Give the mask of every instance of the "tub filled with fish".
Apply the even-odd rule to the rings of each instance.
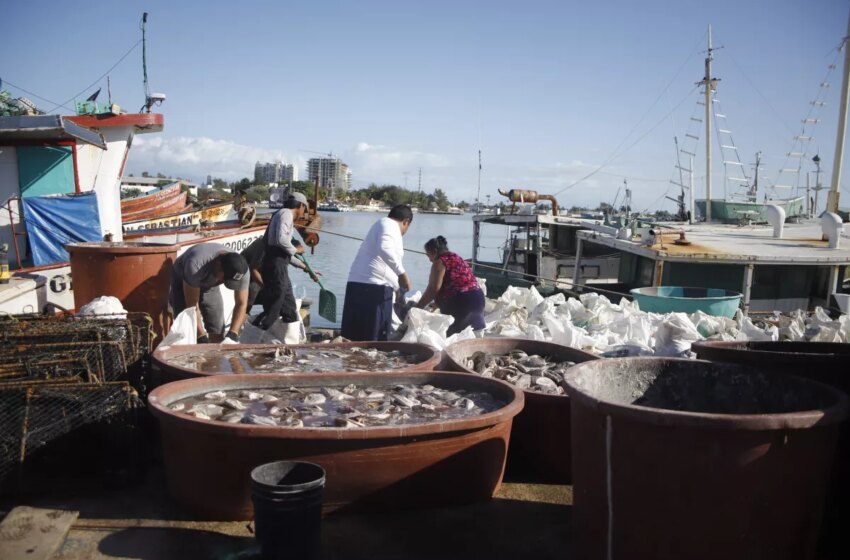
[[[423,344],[396,342],[371,341],[365,342],[328,343],[293,345],[257,344],[223,345],[209,344],[174,346],[153,352],[153,360],[156,367],[155,385],[178,380],[210,375],[233,374],[291,374],[319,372],[431,371],[440,364],[441,353]]]
[[[326,470],[325,510],[429,507],[468,503],[491,498],[501,484],[513,419],[524,406],[523,391],[502,381],[457,373],[429,372],[381,372],[262,375],[203,376],[162,385],[149,394],[150,409],[160,422],[167,476],[171,494],[183,507],[201,519],[251,519],[250,471],[258,465],[277,460],[300,460],[318,463]]]
[[[507,467],[511,473],[545,482],[568,483],[571,478],[571,464],[570,403],[564,378],[570,367],[577,363],[598,359],[596,355],[550,342],[510,338],[481,338],[461,341],[446,348],[445,357],[449,369],[505,381],[524,391],[526,402],[524,410],[514,421]]]

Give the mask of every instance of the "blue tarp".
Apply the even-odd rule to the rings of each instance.
[[[94,192],[80,194],[52,196],[39,196],[22,198],[24,217],[33,259],[33,264],[37,266],[52,263],[69,261],[69,255],[64,248],[65,244],[74,242],[101,241],[102,237],[96,196]]]

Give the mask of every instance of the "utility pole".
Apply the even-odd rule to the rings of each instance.
[[[418,190],[421,194],[421,186],[422,170],[420,166],[419,170],[418,189]]]

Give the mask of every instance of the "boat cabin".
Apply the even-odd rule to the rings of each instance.
[[[524,212],[520,208],[520,214],[480,214],[473,216],[473,253],[471,264],[476,275],[487,280],[488,297],[498,297],[509,285],[524,286],[536,285],[549,288],[571,288],[575,272],[575,257],[578,231],[605,227],[601,221]],[[578,275],[584,282],[605,283],[616,281],[618,270],[618,253],[602,246],[586,249]],[[495,263],[482,260],[480,243],[482,227],[492,228],[499,227],[505,230],[505,242],[501,249],[501,260]]]

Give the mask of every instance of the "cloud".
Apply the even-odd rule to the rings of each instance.
[[[419,168],[424,168],[426,173],[443,175],[451,170],[455,165],[451,160],[443,155],[418,151],[405,151],[383,145],[360,142],[356,146],[350,158],[345,160],[350,167],[355,178],[356,186],[364,186],[368,183],[374,182],[380,184],[402,182],[405,173],[409,174],[411,180],[415,183]]]
[[[209,175],[229,181],[236,181],[244,177],[252,178],[255,163],[281,161],[296,164],[301,179],[306,179],[306,156],[290,156],[287,152],[203,137],[182,137],[142,136],[135,137],[127,168],[128,174],[139,174],[144,171],[202,181]],[[339,153],[340,159],[350,166],[354,188],[364,188],[368,183],[406,185],[413,190],[419,186],[419,169],[422,168],[422,190],[430,192],[437,188],[443,189],[453,201],[474,200],[478,192],[478,165],[477,152],[458,157],[417,150],[408,150],[363,141]],[[608,168],[559,193],[596,169],[597,165],[577,160],[530,165],[520,156],[484,154],[481,180],[481,198],[489,194],[498,199],[497,189],[526,188],[545,194],[557,194],[561,205],[595,205],[602,201],[612,201],[622,184],[621,176],[610,174],[619,170]],[[637,180],[628,182],[634,191],[635,206],[642,204],[659,205],[668,183],[645,183]]]
[[[303,158],[291,158],[282,151],[243,145],[225,140],[218,140],[205,137],[178,137],[174,138],[135,136],[128,163],[128,172],[136,174],[145,171],[204,181],[207,175],[232,181],[246,177],[253,178],[255,162],[267,162],[282,161],[295,164],[299,169],[299,174],[304,174]]]

